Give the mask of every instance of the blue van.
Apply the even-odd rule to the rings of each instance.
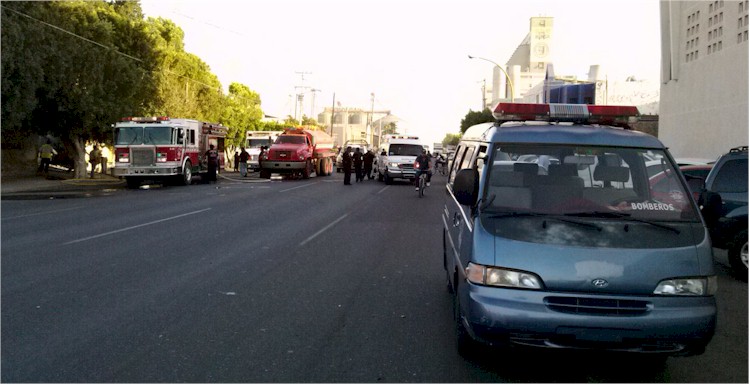
[[[701,354],[714,334],[717,312],[715,297],[717,282],[713,267],[711,244],[704,221],[672,156],[657,138],[628,128],[638,116],[636,107],[499,103],[493,111],[497,122],[471,126],[462,137],[450,167],[443,215],[443,249],[449,289],[453,294],[458,349],[464,355],[478,343],[545,348],[584,349],[644,353],[662,357]],[[658,182],[650,178],[645,166],[659,160]]]

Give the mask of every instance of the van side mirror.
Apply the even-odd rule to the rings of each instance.
[[[476,202],[478,198],[478,180],[479,178],[477,169],[467,168],[458,171],[454,179],[453,188],[453,192],[458,202],[463,205],[473,206]]]

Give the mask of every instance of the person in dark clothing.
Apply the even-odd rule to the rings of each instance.
[[[351,151],[351,147],[347,147],[342,157],[342,167],[344,171],[344,185],[351,185],[350,181],[351,179],[352,157],[350,153]]]
[[[247,175],[247,162],[250,156],[249,154],[244,147],[242,147],[238,157],[235,159],[239,159],[239,167],[240,173],[242,177],[246,177]]]
[[[372,169],[375,156],[373,152],[369,149],[364,155],[363,157],[364,161],[364,173],[367,177],[370,180],[374,178],[372,174]]]
[[[416,159],[414,165],[416,171],[415,178],[415,190],[419,190],[419,178],[422,173],[427,173],[427,178],[426,185],[430,187],[430,184],[432,173],[430,169],[430,157],[424,149],[421,154]]]
[[[239,166],[240,158],[239,160],[240,152],[235,151],[234,162],[234,172],[239,171]]]
[[[219,163],[218,152],[215,148],[213,144],[211,144],[209,150],[205,154],[207,161],[208,170],[207,177],[207,182],[217,182],[217,171]]]
[[[355,171],[355,178],[356,182],[363,181],[363,173],[362,171],[363,167],[363,156],[361,152],[360,153],[360,148],[356,148],[352,157]]]

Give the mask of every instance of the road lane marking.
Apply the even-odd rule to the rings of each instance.
[[[36,213],[17,216],[12,217],[8,217],[2,218],[2,220],[24,218],[34,216],[51,214],[66,211],[79,209],[83,207],[84,206],[75,206],[77,207],[72,207],[63,209],[47,211],[43,212]]]
[[[348,212],[317,232],[300,243],[299,246],[303,246],[307,243],[315,238],[345,218],[350,214]]]
[[[280,192],[285,192],[301,188],[313,185],[318,183],[320,182],[314,182],[312,183],[306,184],[304,185],[298,186],[291,188],[278,191]]]
[[[385,186],[385,187],[378,191],[376,194],[380,194],[381,193],[390,187],[391,186]]]
[[[142,224],[129,227],[108,232],[67,242],[62,245],[66,245],[85,241],[105,236],[134,229],[155,224],[187,216],[192,215],[211,210],[211,207],[206,209],[200,210],[171,217],[158,220]]]

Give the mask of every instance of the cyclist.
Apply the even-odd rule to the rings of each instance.
[[[430,182],[432,174],[430,167],[430,158],[427,154],[426,150],[422,150],[422,154],[417,157],[414,164],[414,168],[416,172],[415,177],[415,190],[419,190],[419,182],[420,176],[423,172],[427,174],[427,181],[426,186],[430,186]]]
[[[443,154],[438,154],[436,161],[436,167],[437,171],[444,175],[445,175],[445,166],[447,165],[447,161],[444,156]]]

